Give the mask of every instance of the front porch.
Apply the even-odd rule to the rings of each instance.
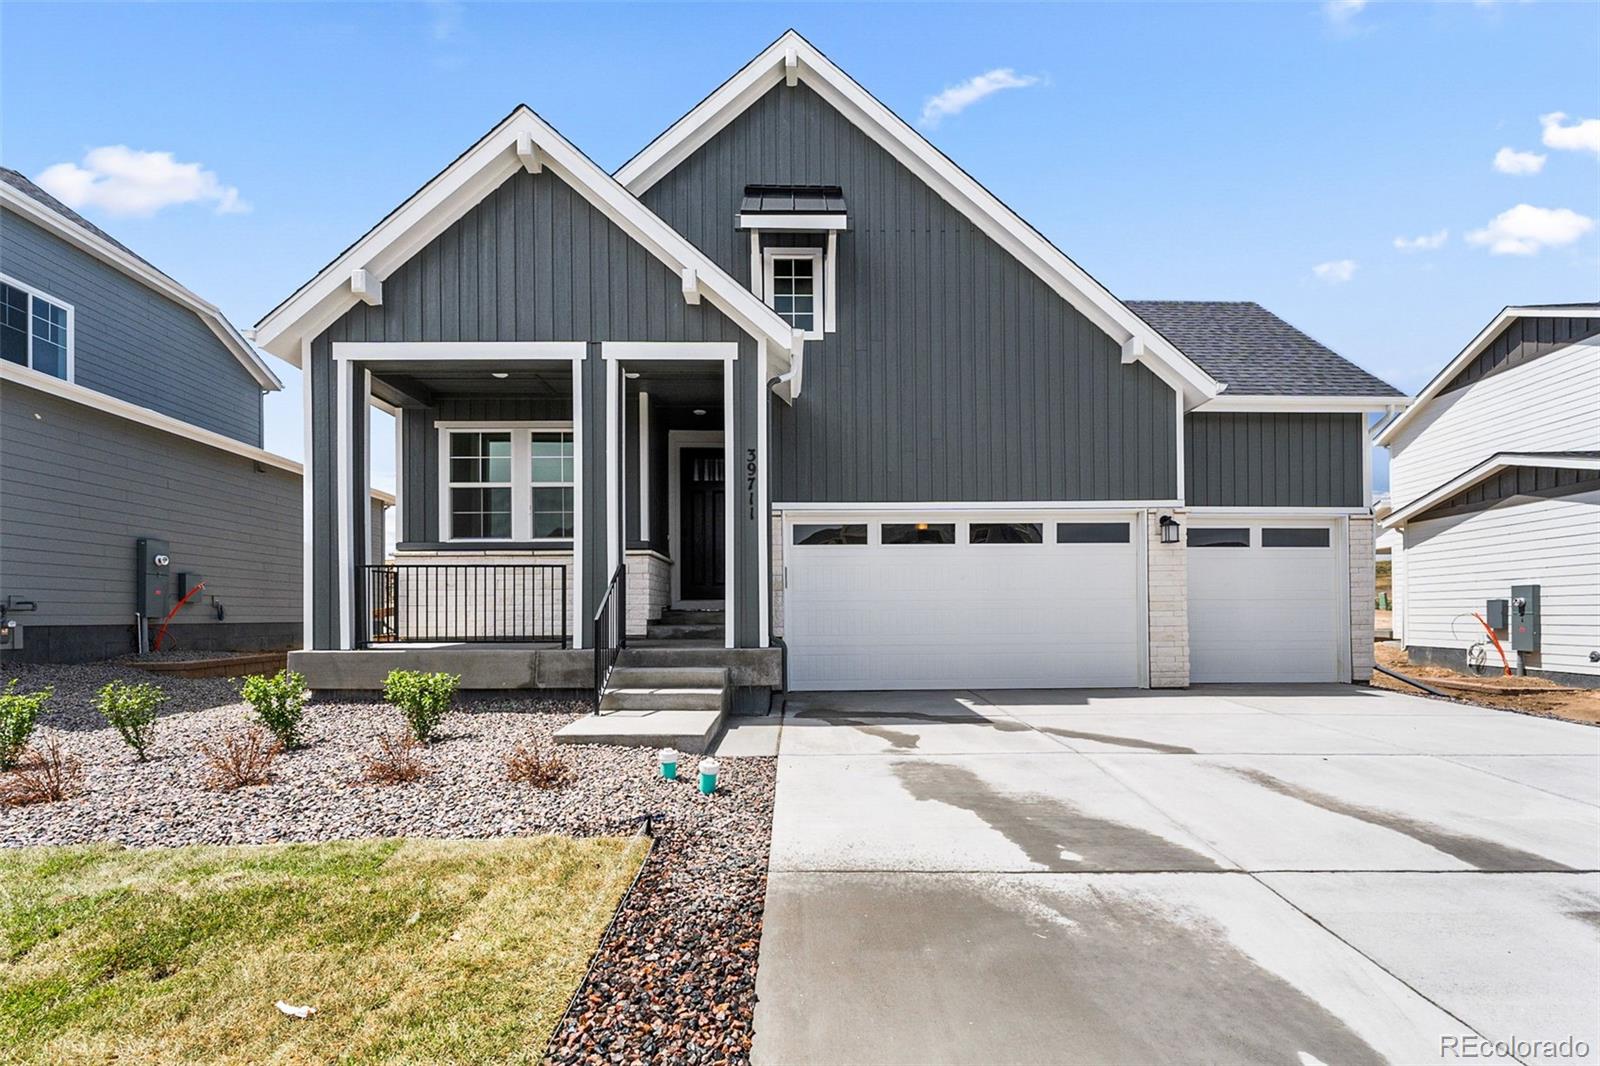
[[[320,547],[326,530],[329,550],[316,553],[313,569],[332,579],[312,584],[313,646],[291,658],[314,690],[374,690],[392,668],[460,673],[465,689],[534,689],[603,695],[604,677],[622,651],[651,667],[726,669],[732,708],[764,710],[766,693],[782,686],[782,652],[769,642],[765,489],[759,433],[767,394],[756,358],[744,369],[739,342],[703,344],[332,344],[329,363],[337,394],[329,434],[338,444],[331,464],[312,462],[316,481],[341,505],[370,481],[372,444],[368,413],[373,406],[394,413],[397,476],[396,545],[388,558],[374,558],[365,513],[345,505],[312,513]],[[728,471],[746,471],[743,505],[730,507]]]

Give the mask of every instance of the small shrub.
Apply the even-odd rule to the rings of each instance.
[[[80,792],[83,786],[82,761],[65,750],[57,737],[51,737],[42,748],[29,748],[19,759],[0,789],[0,802],[10,807],[63,801]]]
[[[283,750],[283,744],[264,728],[251,728],[240,733],[227,735],[219,744],[202,744],[200,750],[207,763],[207,769],[200,780],[203,786],[214,791],[233,791],[244,787],[269,784],[272,763]]]
[[[529,745],[519,741],[503,759],[508,779],[513,782],[527,783],[542,789],[557,789],[565,786],[573,781],[575,774],[567,762],[557,751],[553,744],[547,749],[543,743],[536,739]]]
[[[111,681],[99,691],[96,701],[96,708],[135,752],[139,762],[146,761],[148,749],[152,741],[158,708],[167,698],[159,686],[153,683],[128,684],[120,681]]]
[[[53,689],[48,687],[31,693],[20,693],[15,691],[18,681],[13,678],[0,693],[0,770],[10,770],[18,765],[44,706],[52,696]]]
[[[363,772],[360,781],[368,784],[391,785],[415,782],[431,773],[422,758],[424,745],[405,730],[379,735],[377,752],[362,757]]]
[[[443,673],[425,673],[417,671],[396,670],[389,673],[384,684],[384,698],[400,710],[414,738],[421,743],[428,743],[440,722],[448,712],[460,682],[460,676]]]
[[[301,674],[284,669],[272,677],[252,676],[245,679],[241,691],[243,698],[250,703],[260,723],[267,728],[285,749],[296,747],[299,741],[298,729],[303,715],[306,699],[305,680]]]

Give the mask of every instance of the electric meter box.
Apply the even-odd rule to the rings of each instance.
[[[159,620],[165,617],[170,609],[171,591],[170,587],[171,561],[169,544],[163,540],[151,538],[139,538],[136,542],[137,564],[136,597],[136,611],[145,618]]]
[[[1540,585],[1518,585],[1511,588],[1512,647],[1519,652],[1536,652],[1540,651],[1541,633]]]
[[[1486,602],[1486,619],[1490,628],[1498,632],[1507,631],[1509,624],[1509,600],[1503,599],[1491,599]]]

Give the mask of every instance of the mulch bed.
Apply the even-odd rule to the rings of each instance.
[[[743,759],[742,766],[752,795],[762,797],[759,808],[751,810],[746,831],[734,835],[671,819],[657,827],[657,843],[632,892],[626,898],[572,1006],[552,1037],[547,1060],[557,1063],[632,1063],[636,1062],[747,1063],[750,1059],[758,950],[762,927],[776,759]]]

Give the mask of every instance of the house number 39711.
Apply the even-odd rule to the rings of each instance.
[[[746,458],[747,499],[750,519],[755,520],[757,513],[756,493],[757,473],[757,452],[755,448],[748,448]]]

